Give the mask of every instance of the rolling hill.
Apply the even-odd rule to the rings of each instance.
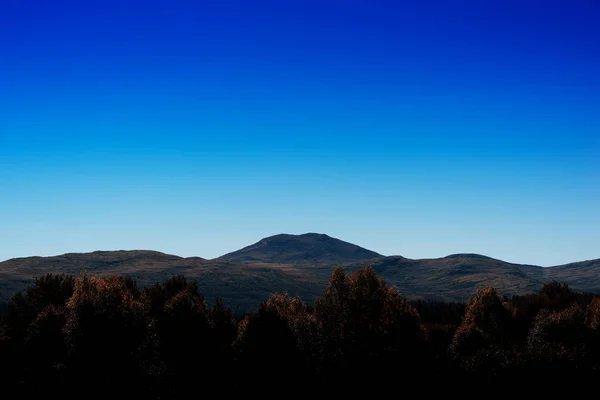
[[[100,275],[126,275],[134,277],[141,285],[149,285],[163,280],[175,274],[182,274],[196,281],[210,303],[219,295],[237,311],[252,310],[273,292],[287,291],[292,295],[298,295],[310,302],[321,293],[334,267],[340,266],[350,271],[370,264],[380,276],[399,289],[406,297],[458,301],[467,300],[479,288],[493,285],[504,295],[524,294],[537,291],[543,283],[555,280],[566,283],[576,290],[590,292],[600,292],[600,259],[544,268],[538,266],[515,264],[476,254],[457,254],[435,259],[411,259],[399,256],[384,256],[377,253],[323,234],[308,233],[301,235],[276,235],[263,239],[252,245],[212,260],[197,257],[185,258],[153,251],[100,251],[89,253],[72,253],[51,257],[33,257],[13,259],[0,263],[0,302],[7,301],[10,296],[21,290],[36,277],[49,273],[62,273],[78,275],[83,271]]]

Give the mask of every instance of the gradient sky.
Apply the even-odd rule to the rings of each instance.
[[[47,1],[3,0],[0,15],[0,261],[14,257],[116,249],[152,249],[184,256],[216,257],[277,233],[322,232],[388,255],[398,254],[415,259],[470,251],[514,262],[551,265],[600,257],[600,2],[594,0],[416,1],[295,1],[173,1]]]

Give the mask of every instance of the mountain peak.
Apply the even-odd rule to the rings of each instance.
[[[448,259],[459,258],[463,258],[480,259],[493,260],[493,258],[484,255],[473,253],[454,253],[456,254],[451,254],[444,257],[442,257]]]
[[[298,234],[285,234],[287,233],[278,234],[260,239],[263,240],[277,239],[288,238],[294,238],[317,239],[328,239],[326,238],[332,239],[331,237],[325,234],[320,233],[308,232],[310,233]]]
[[[325,234],[311,232],[297,235],[291,234],[279,234],[261,239],[256,243],[234,252],[225,255],[216,259],[222,261],[252,263],[310,264],[342,264],[382,257],[380,254],[353,244],[331,237]]]

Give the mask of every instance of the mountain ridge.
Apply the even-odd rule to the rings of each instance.
[[[5,301],[12,295],[21,290],[35,278],[48,273],[64,273],[77,276],[83,271],[100,275],[126,275],[137,279],[142,286],[156,283],[177,274],[182,274],[197,281],[210,302],[218,296],[236,308],[246,310],[255,307],[272,293],[286,291],[310,301],[322,292],[334,268],[340,266],[349,271],[369,265],[391,285],[395,285],[406,297],[458,301],[465,301],[480,288],[493,285],[504,295],[526,294],[537,291],[542,284],[552,280],[564,282],[579,291],[600,292],[600,258],[547,267],[511,263],[476,253],[458,253],[439,258],[411,259],[398,255],[386,256],[324,234],[308,233],[303,235],[280,234],[267,237],[243,248],[213,259],[197,257],[183,257],[151,250],[102,250],[86,253],[70,253],[47,257],[34,256],[11,259],[0,263],[0,300]]]

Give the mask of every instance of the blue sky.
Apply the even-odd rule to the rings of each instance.
[[[323,232],[388,255],[399,254],[410,258],[439,257],[458,252],[475,252],[514,262],[552,265],[600,257],[600,5],[595,0],[543,1],[296,1],[43,1],[7,0],[0,15],[0,261],[14,257],[114,249],[152,249],[185,256],[215,257],[276,233]]]

